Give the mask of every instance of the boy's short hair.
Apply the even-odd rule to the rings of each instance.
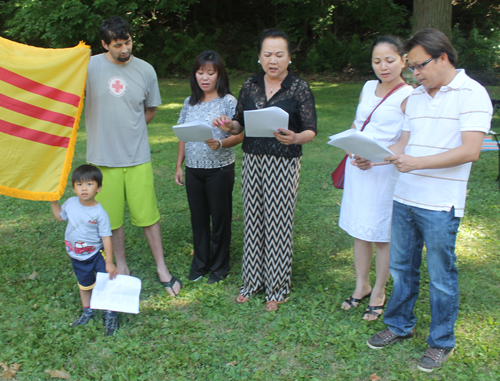
[[[122,18],[118,16],[112,16],[112,17],[104,21],[101,25],[99,29],[100,38],[108,45],[110,44],[112,40],[122,39],[123,40],[127,40],[132,35],[131,28],[127,21]]]
[[[97,183],[98,187],[102,186],[103,175],[99,168],[92,165],[85,164],[81,165],[74,170],[72,174],[72,181],[73,187],[76,182],[87,181],[91,180]]]

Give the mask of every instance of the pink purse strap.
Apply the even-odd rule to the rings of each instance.
[[[370,121],[372,115],[377,108],[393,93],[398,89],[407,84],[404,82],[402,82],[397,85],[390,91],[386,94],[386,95],[380,102],[373,110],[365,121],[360,131],[363,131],[365,127]]]

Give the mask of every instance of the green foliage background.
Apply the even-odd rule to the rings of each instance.
[[[91,45],[95,54],[102,50],[97,30],[103,20],[113,15],[119,15],[127,19],[134,28],[135,54],[153,64],[161,77],[173,74],[186,74],[197,54],[206,49],[213,49],[220,52],[231,70],[252,72],[258,69],[256,55],[257,40],[262,30],[271,27],[281,28],[289,34],[293,45],[294,69],[304,72],[327,72],[334,75],[353,70],[362,75],[370,72],[370,45],[378,35],[393,34],[405,38],[410,35],[413,0],[119,0],[0,0],[0,35],[13,40],[43,47],[57,48],[75,46],[81,39]],[[453,9],[454,43],[460,55],[460,67],[483,72],[493,72],[500,67],[500,3],[496,0],[455,0]]]

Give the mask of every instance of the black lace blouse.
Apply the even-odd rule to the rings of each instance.
[[[296,76],[289,70],[288,74],[281,84],[281,88],[268,101],[266,98],[264,80],[265,73],[263,71],[248,78],[243,84],[240,92],[235,114],[233,119],[237,121],[244,127],[244,122],[243,111],[260,109],[275,106],[281,108],[289,114],[289,123],[288,128],[296,133],[299,133],[306,130],[310,130],[317,133],[317,120],[314,97],[308,84],[305,80]],[[242,147],[243,151],[250,154],[264,154],[282,157],[298,157],[302,155],[302,145],[293,144],[288,146],[281,143],[274,137],[264,138],[249,137],[245,136]]]

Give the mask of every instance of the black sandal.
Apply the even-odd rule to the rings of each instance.
[[[161,282],[164,287],[166,288],[170,288],[174,294],[173,296],[177,296],[179,293],[183,286],[183,283],[174,276],[172,274],[172,277],[170,281],[168,282]],[[173,288],[173,286],[174,286],[177,281],[180,285],[180,288],[178,293],[176,295]]]
[[[371,292],[360,299],[357,299],[352,296],[352,295],[343,302],[347,303],[351,308],[355,308],[358,307],[360,302],[365,299],[370,297],[371,296]],[[357,305],[356,306],[352,303],[357,303]],[[343,309],[342,306],[341,308]]]
[[[386,302],[387,298],[385,298],[383,305],[379,306],[371,306],[369,305],[363,314],[363,319],[365,316],[366,315],[370,315],[375,316],[375,319],[372,320],[364,319],[363,320],[371,321],[375,321],[379,319],[382,314],[385,307]],[[383,310],[379,313],[374,311],[377,310]]]

